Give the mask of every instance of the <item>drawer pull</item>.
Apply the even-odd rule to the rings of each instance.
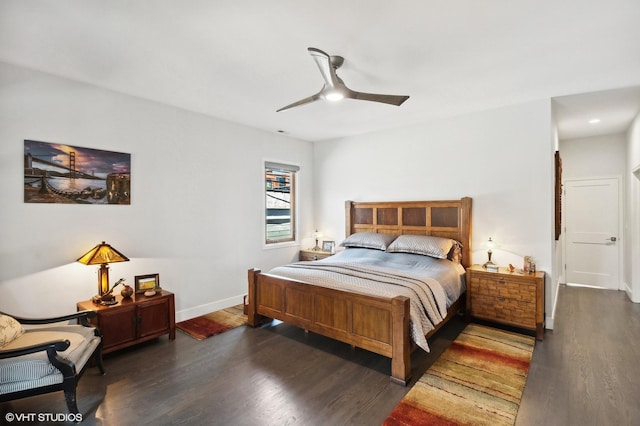
[[[505,284],[506,281],[503,279],[499,279],[498,282],[500,284]]]

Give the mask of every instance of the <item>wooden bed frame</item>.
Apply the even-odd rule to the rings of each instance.
[[[381,355],[391,358],[391,381],[406,385],[411,378],[411,366],[410,355],[412,348],[410,333],[410,299],[403,296],[388,298],[332,289],[264,273],[255,268],[248,271],[248,325],[255,327],[263,323],[266,318],[276,319]],[[346,236],[356,232],[373,232],[398,235],[405,234],[428,235],[451,238],[463,244],[462,263],[466,268],[470,265],[471,241],[471,198],[466,197],[459,200],[445,201],[377,202],[346,202]],[[449,310],[447,318],[426,336],[433,334],[464,306],[462,296]]]

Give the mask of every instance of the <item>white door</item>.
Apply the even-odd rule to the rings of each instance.
[[[568,284],[577,284],[618,290],[620,286],[619,278],[620,262],[619,208],[619,178],[604,178],[600,179],[574,180],[565,182],[565,192],[564,196],[566,216],[565,224],[566,234],[566,280]]]

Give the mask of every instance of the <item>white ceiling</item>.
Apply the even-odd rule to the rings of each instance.
[[[633,120],[640,112],[640,86],[587,93],[577,95],[564,96],[554,98],[555,110],[557,118],[558,133],[561,139],[573,139],[601,135],[621,133],[625,132]],[[588,123],[593,119],[599,119],[597,123]]]
[[[624,123],[616,122],[617,130],[639,112],[638,89],[606,91],[640,86],[640,0],[395,0],[324,0],[320,2],[297,0],[0,0],[0,60],[273,132],[281,131],[294,137],[315,141],[416,124],[478,110],[555,97],[560,138],[584,137],[594,133],[611,132],[607,120],[614,110],[623,109]],[[411,96],[401,107],[363,101],[346,100],[337,104],[318,102],[277,113],[275,109],[320,91],[323,80],[306,47],[315,47],[346,59],[338,73],[352,90]],[[596,114],[603,120],[597,129],[576,122]],[[590,92],[601,93],[574,97],[565,96]]]

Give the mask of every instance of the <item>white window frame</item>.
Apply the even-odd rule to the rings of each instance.
[[[263,222],[264,226],[263,231],[263,246],[266,248],[274,248],[288,246],[298,245],[298,207],[297,203],[298,195],[298,173],[300,169],[298,165],[287,162],[265,160],[263,163],[263,171],[262,176],[263,194]],[[292,204],[291,231],[293,237],[281,240],[269,240],[267,237],[267,225],[266,184],[266,171],[269,169],[277,169],[293,173],[292,177],[293,181],[291,185],[290,200]]]

